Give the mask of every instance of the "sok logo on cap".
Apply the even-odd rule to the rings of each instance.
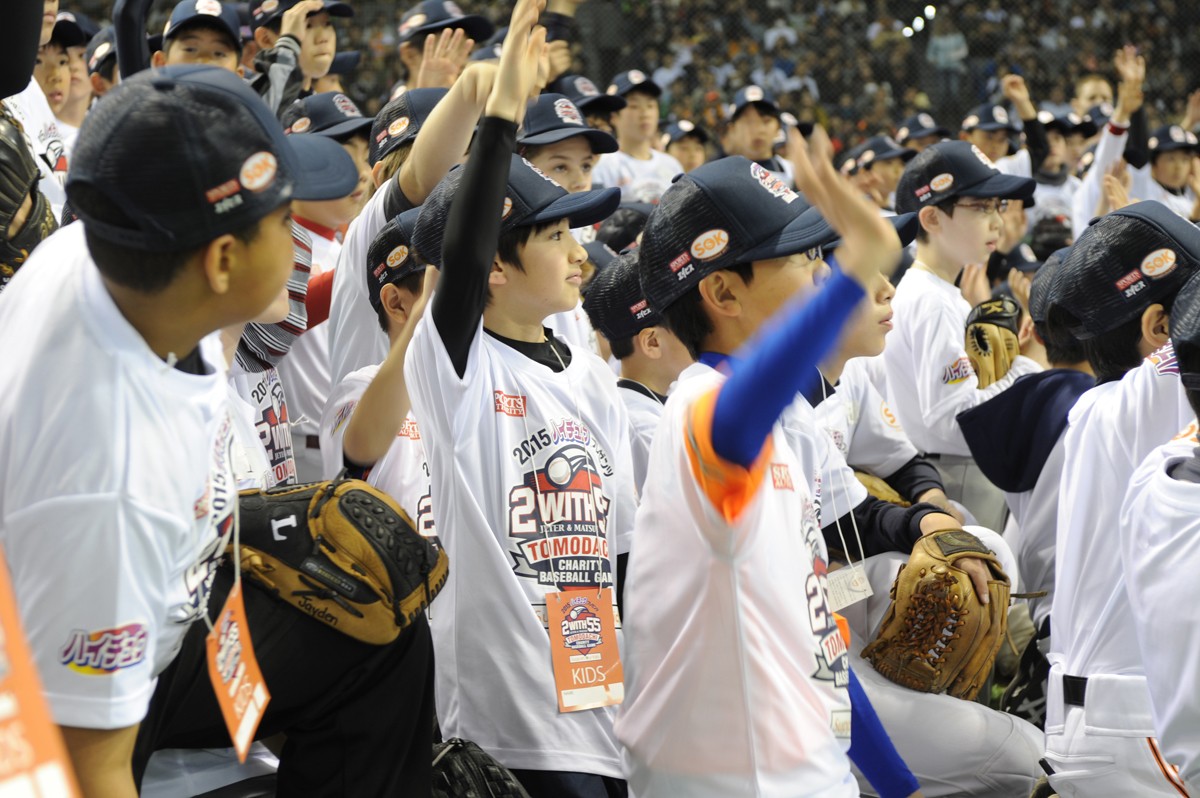
[[[1177,260],[1176,253],[1167,247],[1155,251],[1146,256],[1142,262],[1140,269],[1145,276],[1156,279],[1166,276],[1176,267]]]
[[[392,250],[387,256],[386,261],[388,268],[396,269],[408,256],[409,252],[408,246],[403,245],[399,245]]]
[[[277,162],[274,155],[265,151],[261,151],[252,155],[243,163],[239,175],[240,182],[246,189],[255,192],[262,191],[273,182],[277,172]]]
[[[723,229],[712,229],[700,234],[692,243],[690,250],[691,255],[699,260],[705,261],[719,256],[728,248],[729,238],[727,231]]]

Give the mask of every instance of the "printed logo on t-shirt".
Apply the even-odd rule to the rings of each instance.
[[[217,566],[227,547],[233,531],[233,514],[236,508],[237,489],[232,470],[232,420],[227,413],[219,425],[212,449],[209,482],[204,495],[197,503],[198,508],[207,496],[207,516],[196,520],[201,527],[200,538],[209,541],[200,552],[195,561],[184,574],[184,583],[189,595],[188,602],[183,606],[181,616],[175,619],[178,624],[189,624],[197,619],[207,610],[207,599]]]
[[[261,374],[258,383],[250,390],[260,417],[256,420],[255,428],[266,451],[271,470],[272,485],[289,484],[296,480],[293,439],[291,435],[290,420],[283,387],[276,369],[270,368]]]
[[[420,440],[421,438],[417,422],[411,418],[406,418],[397,434],[398,437],[406,438],[413,441]]]
[[[966,380],[974,374],[969,360],[965,355],[946,367],[943,372],[942,379],[943,384],[949,385],[961,383]]]
[[[788,465],[785,463],[773,463],[769,465],[773,488],[777,490],[783,490],[794,491],[794,486]]]
[[[526,413],[526,406],[527,398],[523,395],[511,395],[501,391],[494,391],[495,412],[504,414],[513,417],[525,417]]]
[[[74,629],[60,652],[60,662],[69,669],[84,675],[110,675],[121,669],[135,666],[144,661],[149,635],[145,624],[131,623],[119,627],[92,632],[79,629]]]
[[[801,527],[807,547],[812,557],[812,571],[806,579],[805,592],[809,621],[817,646],[814,654],[817,666],[811,678],[832,683],[837,688],[848,687],[849,677],[847,647],[839,629],[834,615],[829,609],[827,597],[828,593],[828,569],[821,544],[816,507],[806,498],[803,503]]]
[[[1200,425],[1196,421],[1192,421],[1181,431],[1172,438],[1173,441],[1188,440],[1188,441],[1197,442],[1198,434],[1200,431]]]
[[[612,476],[612,468],[587,426],[574,419],[554,419],[514,450],[514,456],[523,464],[541,462],[542,466],[526,472],[521,482],[509,491],[509,552],[517,576],[536,580],[539,585],[559,589],[611,585],[613,580],[607,535],[607,523],[611,501],[605,492],[601,473]]]
[[[1179,368],[1175,352],[1173,347],[1173,343],[1169,342],[1146,358],[1148,359],[1158,375],[1179,375]]]
[[[887,425],[897,430],[902,429],[897,419],[885,400],[881,400],[880,405],[880,412],[882,417]]]

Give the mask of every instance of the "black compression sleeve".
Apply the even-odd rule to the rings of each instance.
[[[930,489],[945,489],[937,467],[919,455],[913,458],[902,466],[894,473],[885,477],[887,483],[909,502],[915,502],[917,497]]]
[[[459,377],[464,375],[470,346],[486,303],[488,276],[499,238],[506,184],[515,143],[516,123],[499,118],[487,117],[482,121],[450,209],[443,244],[441,273],[432,306],[432,319]]]
[[[150,67],[150,56],[145,33],[147,19],[153,0],[116,0],[113,10],[113,15],[119,72],[122,79],[127,79],[138,72]]]
[[[916,504],[906,508],[869,496],[852,511],[863,546],[863,557],[890,551],[905,553],[911,552],[913,544],[921,537],[920,522],[927,514],[943,511],[931,504]],[[824,527],[822,532],[828,547],[832,549],[842,550],[841,537],[845,537],[846,545],[854,549],[858,546],[853,539],[854,529],[848,513],[835,523]],[[856,560],[860,552],[853,550],[845,553]],[[838,532],[838,523],[841,527],[841,536]]]
[[[1031,173],[1035,174],[1040,170],[1045,159],[1049,153],[1049,145],[1044,126],[1035,116],[1032,120],[1023,120],[1026,145],[1030,155],[1031,165]]]
[[[1129,131],[1123,156],[1130,167],[1137,169],[1144,167],[1150,160],[1148,141],[1148,121],[1144,106],[1131,115]]]
[[[0,99],[14,95],[25,89],[31,78],[40,39],[43,7],[43,0],[11,0],[5,10],[6,25],[0,27]]]

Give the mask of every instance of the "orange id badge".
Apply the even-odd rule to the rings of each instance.
[[[546,602],[555,685],[560,713],[572,712],[620,704],[624,697],[623,671],[617,643],[612,588],[606,587],[598,591],[592,588],[546,593]]]
[[[244,763],[249,749],[270,697],[255,656],[248,628],[240,582],[233,586],[212,629],[206,637],[208,670],[221,711],[240,761]]]

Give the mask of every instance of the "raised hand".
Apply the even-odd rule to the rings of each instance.
[[[321,11],[324,7],[322,0],[302,0],[282,14],[280,25],[280,35],[290,35],[298,41],[303,42],[305,31],[307,27],[307,16]]]
[[[537,87],[546,49],[546,29],[536,23],[544,7],[545,0],[518,0],[512,15],[507,35],[502,46],[500,64],[485,110],[486,115],[508,119],[520,122],[523,117],[527,101]],[[546,79],[543,73],[540,79]]]
[[[474,40],[467,37],[463,29],[446,29],[437,34],[429,34],[425,41],[422,62],[416,78],[414,88],[450,88],[461,73],[475,44]]]

